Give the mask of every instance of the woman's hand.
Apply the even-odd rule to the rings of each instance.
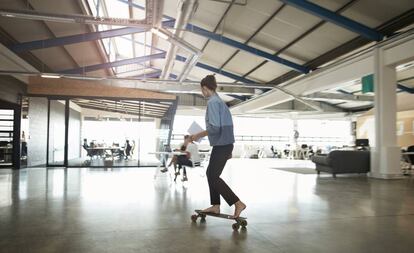
[[[197,134],[193,134],[195,135],[190,135],[190,138],[192,142],[198,139],[197,136]]]

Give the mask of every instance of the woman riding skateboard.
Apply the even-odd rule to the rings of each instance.
[[[216,214],[220,213],[220,194],[230,206],[235,205],[235,208],[233,218],[238,218],[246,206],[235,194],[230,188],[220,177],[227,161],[232,156],[233,144],[235,142],[233,130],[233,123],[231,114],[226,104],[221,99],[216,92],[217,85],[216,80],[214,75],[207,75],[201,82],[201,90],[204,97],[208,98],[208,102],[205,119],[206,125],[206,130],[191,136],[192,140],[197,140],[207,135],[211,146],[213,146],[206,174],[208,179],[210,193],[211,207],[205,209],[201,212],[217,213]]]

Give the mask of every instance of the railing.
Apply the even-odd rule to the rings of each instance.
[[[293,142],[293,138],[289,136],[265,136],[243,135],[235,135],[235,142],[278,142],[284,144],[288,144]],[[342,143],[349,144],[349,138],[345,137],[332,137],[310,136],[304,136],[298,138],[297,143],[301,144],[304,143],[308,144],[317,143],[324,143],[331,144],[335,143],[342,144]],[[185,134],[172,134],[172,141],[182,141]]]

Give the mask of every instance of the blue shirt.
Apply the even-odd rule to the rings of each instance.
[[[208,133],[209,142],[211,146],[221,146],[235,143],[233,128],[233,123],[231,114],[227,106],[220,98],[217,94],[213,94],[208,100],[205,120],[206,124],[206,129]]]

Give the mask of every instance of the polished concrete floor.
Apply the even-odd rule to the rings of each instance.
[[[370,179],[362,175],[340,176],[335,179],[328,175],[298,174],[270,168],[291,166],[312,167],[308,162],[283,161],[274,159],[255,160],[231,159],[222,176],[248,206],[244,216],[248,217],[249,224],[246,231],[234,232],[231,227],[232,221],[207,216],[207,223],[192,223],[190,217],[194,209],[209,206],[208,188],[202,167],[189,171],[189,182],[172,182],[169,174],[155,173],[155,168],[101,169],[74,168],[66,169],[48,169],[36,168],[17,171],[0,170],[0,252],[204,252],[399,252],[414,252],[414,181],[410,178],[390,181]],[[233,211],[223,202],[222,212]]]
[[[162,163],[158,160],[154,157],[144,157],[139,159],[135,158],[126,160],[117,158],[113,160],[110,158],[99,158],[95,157],[91,160],[89,157],[81,158],[77,158],[68,160],[69,167],[83,167],[81,166],[90,167],[109,167],[113,166],[120,167],[130,167],[145,166],[143,167],[152,166],[157,166]],[[62,162],[57,164],[64,164]]]

